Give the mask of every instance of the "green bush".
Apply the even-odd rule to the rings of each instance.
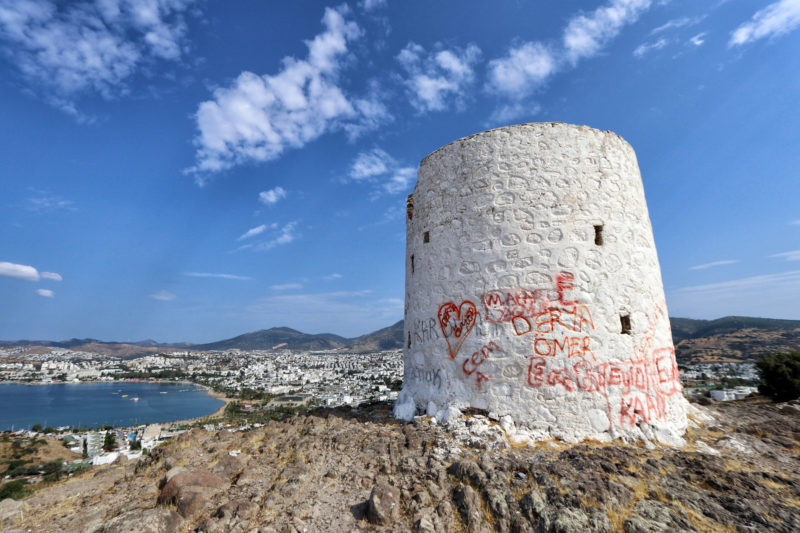
[[[763,356],[755,363],[759,373],[759,392],[764,395],[769,396],[778,401],[788,401],[800,398],[800,350],[794,350],[789,352],[777,353]]]
[[[7,498],[20,499],[26,496],[30,492],[27,486],[27,481],[23,480],[15,480],[4,484],[0,489],[0,501]]]

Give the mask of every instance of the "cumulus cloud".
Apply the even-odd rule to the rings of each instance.
[[[245,276],[222,273],[216,273],[194,272],[183,272],[185,276],[201,278],[215,278],[233,280],[239,280],[244,281],[253,279],[251,277]]]
[[[0,262],[0,276],[23,280],[36,282],[42,279],[47,279],[57,281],[62,281],[63,277],[59,274],[51,272],[44,272],[40,273],[34,266],[18,264],[7,262]]]
[[[742,24],[732,32],[729,42],[729,47],[744,45],[766,37],[776,37],[790,32],[800,26],[800,0],[781,0],[771,4],[755,13],[750,21]]]
[[[782,258],[788,261],[800,261],[800,250],[795,250],[771,255],[768,257],[775,258]]]
[[[6,45],[6,54],[17,67],[22,75],[39,89],[43,88],[50,101],[67,112],[78,114],[73,100],[81,92],[95,92],[107,98],[126,92],[125,83],[143,64],[157,60],[177,61],[183,53],[186,28],[184,13],[194,0],[87,0],[67,3],[48,0],[0,0],[0,38]]]
[[[740,261],[737,260],[720,260],[704,264],[693,266],[688,269],[692,270],[699,270],[736,263]]]
[[[358,181],[368,181],[372,180],[377,176],[388,173],[391,167],[396,165],[395,160],[387,153],[383,150],[375,147],[374,149],[359,153],[353,161],[348,175],[351,180]]]
[[[602,47],[618,35],[623,27],[636,21],[642,13],[651,6],[653,0],[612,0],[607,4],[587,14],[582,14],[572,18],[565,29],[562,38],[567,60],[574,64],[580,59],[596,55]]]
[[[171,301],[175,299],[176,295],[172,293],[165,290],[161,290],[156,292],[149,295],[149,297],[155,300],[164,301]]]
[[[46,289],[39,289],[35,292],[40,296],[48,298],[54,298],[55,294],[54,295],[54,291]]]
[[[511,48],[506,56],[489,62],[488,67],[488,72],[487,90],[499,92],[504,95],[513,99],[522,99],[544,84],[558,68],[556,58],[544,44],[536,42],[527,42],[517,47]]]
[[[634,50],[633,55],[638,58],[641,58],[649,52],[654,50],[658,50],[663,48],[669,43],[665,38],[661,38],[656,41],[648,43],[644,43],[639,46]]]
[[[463,95],[468,87],[474,80],[474,67],[481,55],[480,48],[473,44],[468,45],[465,49],[446,49],[437,43],[435,52],[427,52],[422,46],[411,42],[398,54],[397,59],[406,72],[404,82],[411,104],[420,112],[446,110],[453,102],[457,107],[463,104]]]
[[[511,120],[538,108],[535,104],[524,105],[520,103],[545,84],[556,73],[575,66],[579,60],[594,56],[609,42],[619,34],[623,27],[638,20],[641,14],[653,4],[652,0],[612,0],[590,13],[582,13],[572,17],[565,26],[560,43],[525,42],[512,46],[505,56],[491,60],[488,64],[488,78],[484,88],[489,94],[500,94],[513,103],[500,105],[493,113],[491,120],[497,122]]]
[[[375,148],[358,154],[351,164],[348,176],[349,181],[377,183],[378,193],[396,194],[407,191],[416,178],[416,168],[400,166],[396,160],[383,150],[379,148]]]
[[[266,205],[273,205],[283,198],[287,197],[287,192],[283,188],[278,186],[272,189],[266,191],[262,191],[259,195],[259,201]]]
[[[243,71],[230,86],[216,88],[213,99],[200,104],[195,117],[199,133],[194,140],[196,147],[196,164],[186,171],[194,174],[198,184],[204,184],[208,175],[250,161],[264,162],[278,158],[286,149],[299,148],[330,131],[345,129],[354,136],[365,128],[378,123],[386,112],[380,103],[367,97],[363,99],[348,97],[338,83],[343,61],[348,53],[348,45],[361,36],[362,31],[355,22],[347,20],[348,7],[342,6],[336,9],[326,8],[323,19],[324,31],[306,43],[309,52],[305,59],[285,57],[281,71],[274,75],[260,75]]]

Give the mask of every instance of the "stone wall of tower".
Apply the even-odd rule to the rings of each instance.
[[[485,409],[504,421],[504,427],[522,439],[561,438],[566,440],[626,438],[677,439],[686,429],[686,413],[672,342],[659,265],[641,179],[633,149],[615,133],[555,122],[502,127],[460,139],[434,152],[421,162],[417,185],[407,204],[407,227],[404,386],[394,410],[397,417],[408,419],[420,412],[446,420],[467,407]]]

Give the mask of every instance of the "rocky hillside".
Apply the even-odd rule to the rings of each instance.
[[[761,355],[778,352],[784,352],[800,348],[800,328],[785,330],[777,330],[749,328],[730,332],[714,334],[680,340],[675,346],[678,363],[689,364],[724,362],[755,362]]]
[[[23,501],[4,500],[0,505],[0,526],[20,531],[155,532],[261,532],[422,531],[426,532],[743,531],[796,532],[800,528],[800,410],[796,405],[749,402],[695,409],[686,447],[674,449],[649,445],[544,442],[531,447],[508,444],[500,425],[478,413],[467,414],[448,429],[421,418],[410,425],[393,420],[387,404],[351,409],[320,410],[246,432],[192,430],[136,462],[103,466],[37,492]]]

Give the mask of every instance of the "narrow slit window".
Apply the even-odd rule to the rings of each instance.
[[[429,243],[430,241],[430,236],[428,231],[425,231],[423,235],[423,242],[425,243]]]
[[[630,315],[620,315],[621,327],[621,333],[631,335],[631,324]]]
[[[599,246],[603,245],[603,225],[594,225],[595,237],[595,245]]]
[[[409,332],[408,336],[407,347],[410,348],[411,346],[411,336]]]
[[[414,255],[413,254],[410,257],[410,261],[412,275],[414,273],[415,269]]]

